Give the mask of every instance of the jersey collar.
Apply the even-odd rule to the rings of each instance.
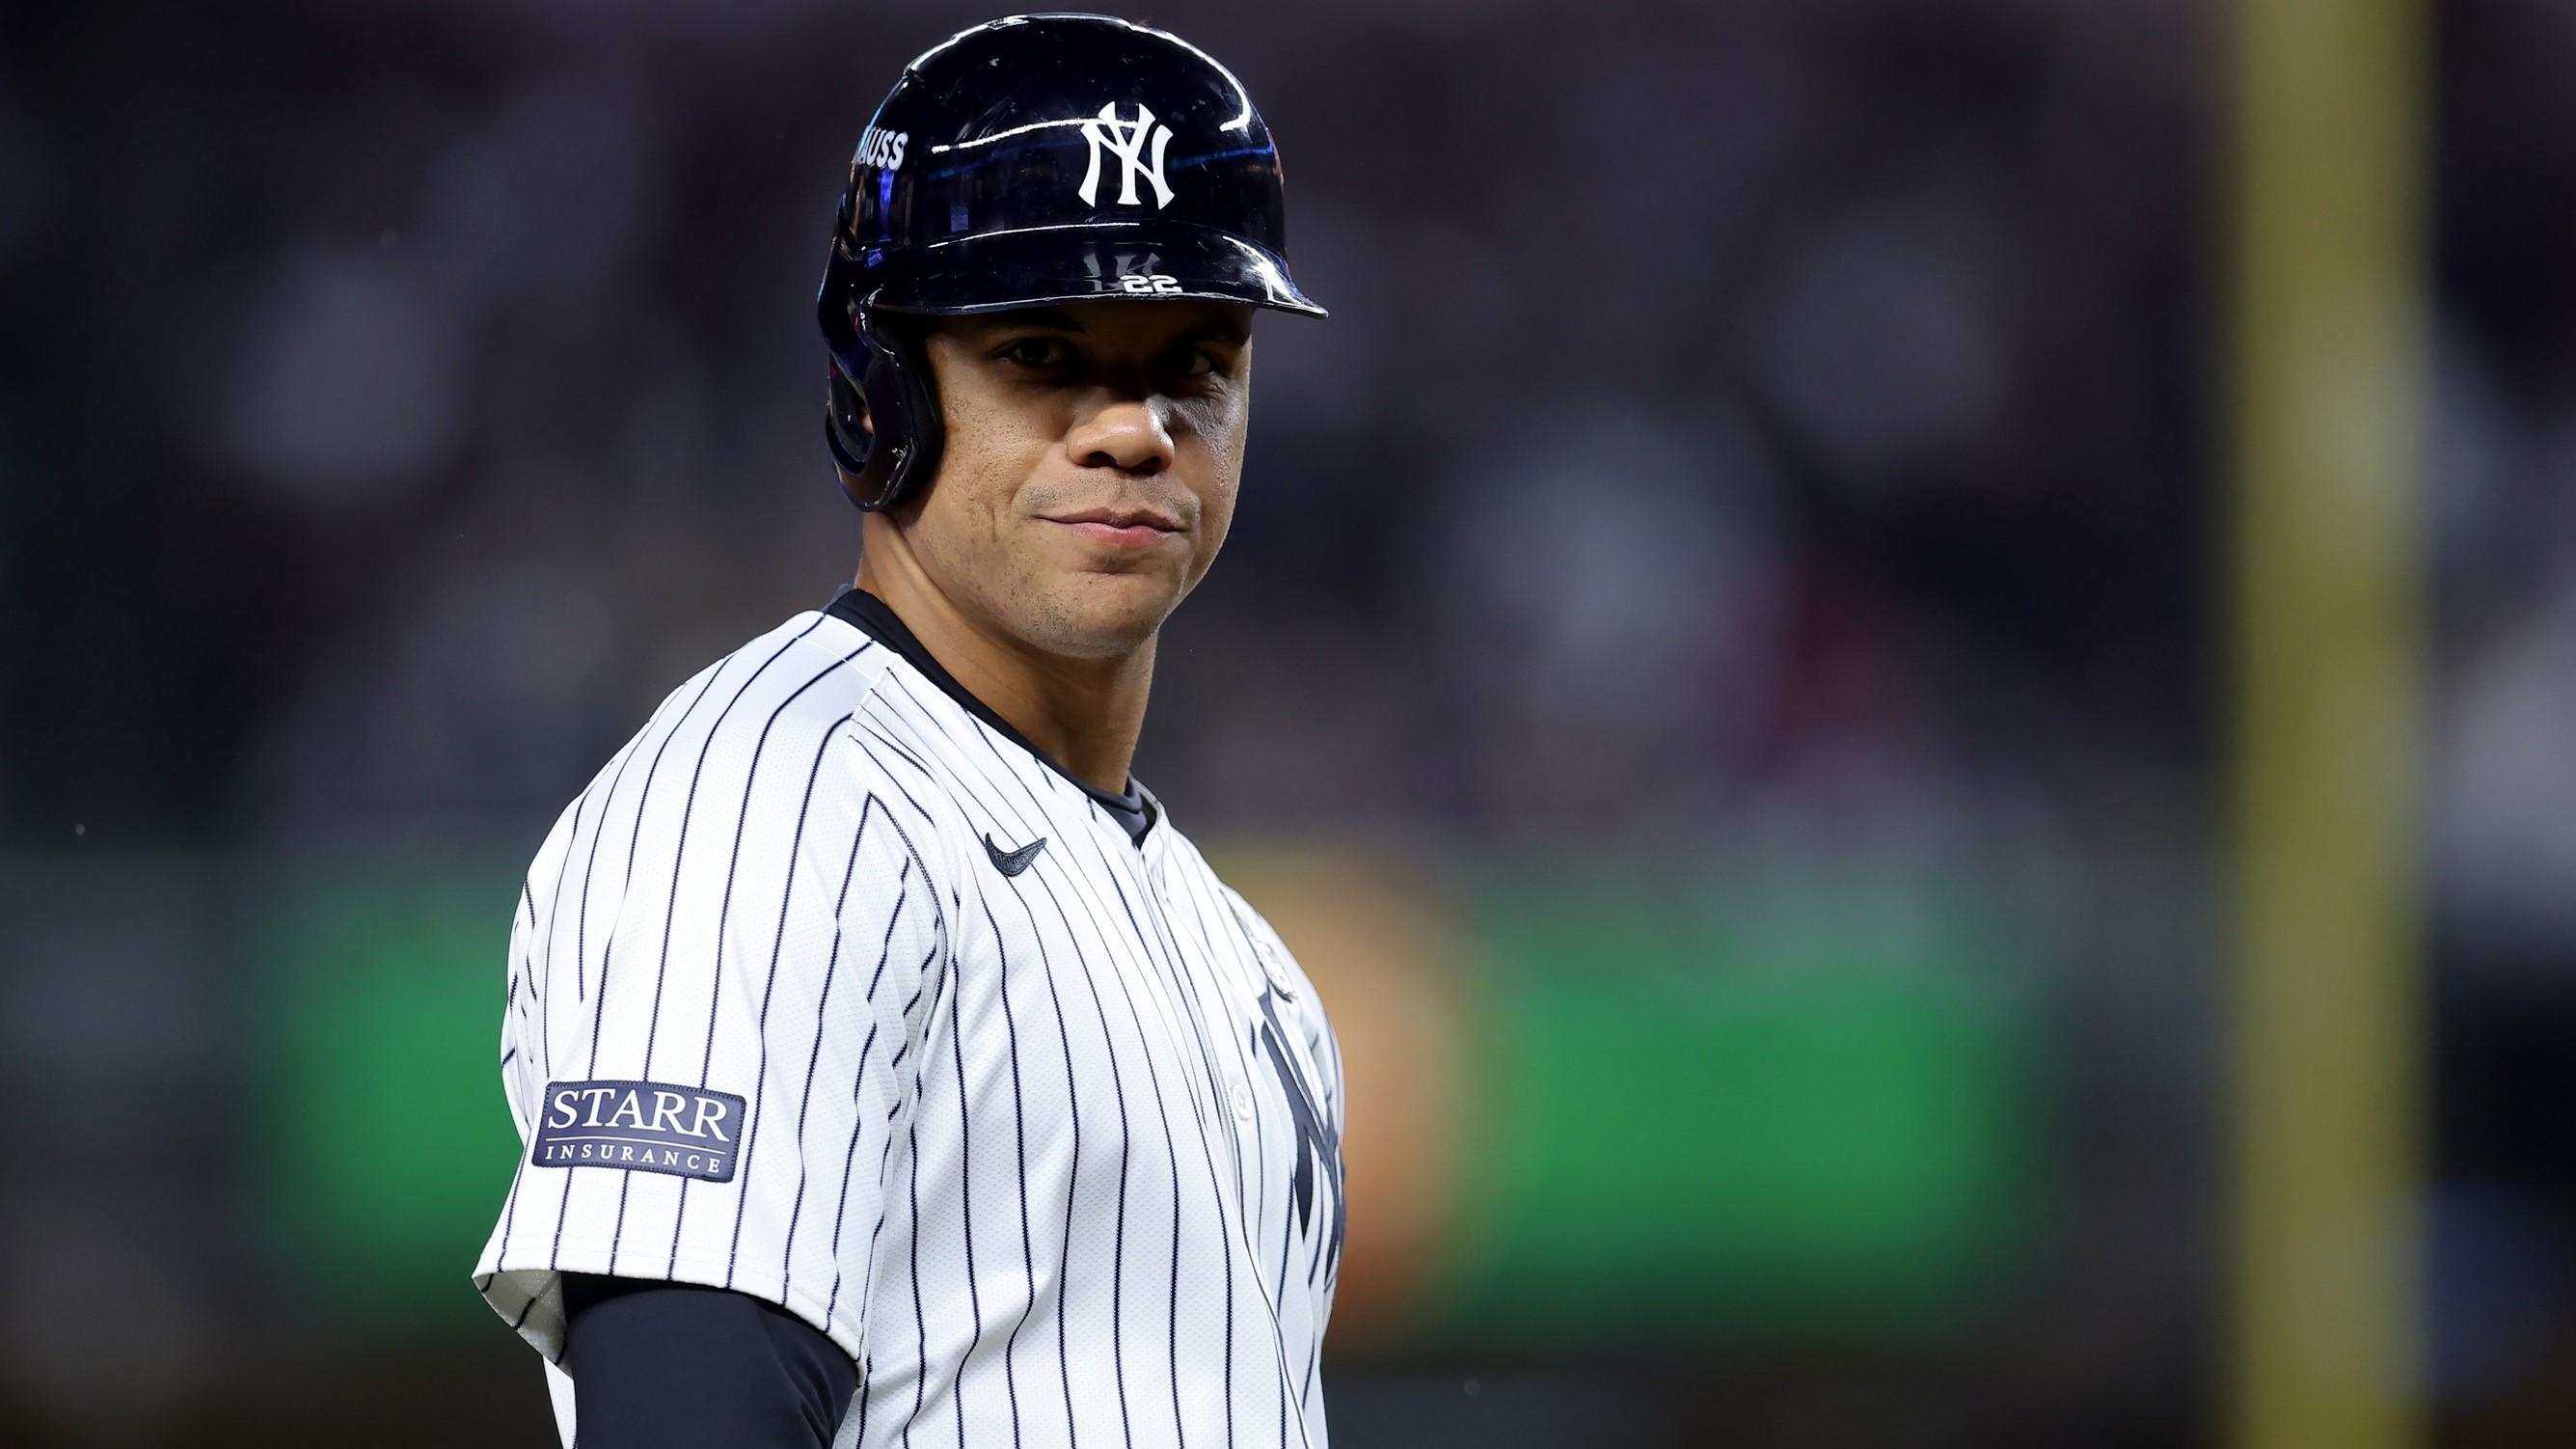
[[[1070,773],[959,683],[882,600],[854,586],[845,586],[823,611],[852,625],[890,649],[963,708],[1082,791],[1109,818],[1124,829],[1132,843],[1142,847],[1163,813],[1159,801],[1130,775],[1126,796],[1103,791]]]

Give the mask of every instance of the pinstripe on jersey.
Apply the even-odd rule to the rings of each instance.
[[[746,1099],[730,1180],[522,1159],[475,1278],[491,1305],[546,1357],[567,1444],[571,1399],[562,1372],[562,1271],[726,1286],[779,1304],[832,1337],[863,1369],[838,1445],[1325,1446],[1317,1355],[1336,1284],[1341,1230],[1341,1062],[1312,987],[1270,929],[1163,818],[1137,842],[1084,791],[905,657],[837,610],[800,615],[683,684],[555,822],[517,900],[501,1046],[503,1082],[524,1142],[533,1141],[549,1083],[627,1081]],[[990,857],[1046,841],[1012,877]]]

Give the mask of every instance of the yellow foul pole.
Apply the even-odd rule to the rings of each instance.
[[[2430,30],[2422,0],[2239,0],[2232,275],[2235,942],[2238,978],[2233,1444],[2239,1449],[2412,1449],[2419,1444],[2420,1288],[2416,1263],[2422,972],[2415,859],[2422,601],[2426,94]]]

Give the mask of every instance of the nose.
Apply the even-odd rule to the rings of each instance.
[[[1076,463],[1085,467],[1112,468],[1129,474],[1150,475],[1167,470],[1175,462],[1175,447],[1162,399],[1149,396],[1112,398],[1081,420],[1067,436],[1066,447]]]

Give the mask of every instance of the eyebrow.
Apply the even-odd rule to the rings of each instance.
[[[996,326],[1033,327],[1081,334],[1087,331],[1076,314],[1060,307],[1043,307],[992,314]],[[1219,314],[1175,334],[1166,340],[1173,345],[1207,340],[1220,340],[1240,346],[1249,340],[1249,326],[1230,316]]]
[[[1239,346],[1248,341],[1249,329],[1247,325],[1228,316],[1219,315],[1186,330],[1173,337],[1174,342],[1193,342],[1203,340],[1222,340]]]
[[[996,329],[1019,326],[1038,327],[1080,333],[1086,330],[1077,317],[1062,308],[1045,307],[1032,309],[1013,309],[988,315],[988,322]]]

